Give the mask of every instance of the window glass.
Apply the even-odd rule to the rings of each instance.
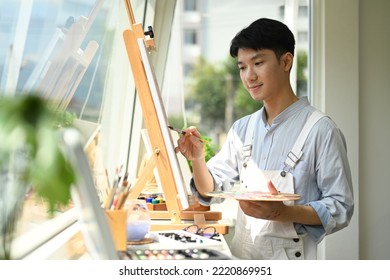
[[[132,114],[124,115],[125,109],[132,108],[131,100],[134,92],[131,85],[132,78],[122,35],[124,29],[129,27],[129,22],[123,2],[119,0],[77,0],[73,1],[63,0],[54,1],[50,0],[7,0],[0,2],[0,95],[10,95],[35,94],[40,95],[53,102],[59,109],[63,109],[75,115],[76,120],[88,125],[82,134],[91,132],[91,123],[93,130],[102,123],[102,118],[105,111],[115,113],[122,112],[119,122],[113,118],[108,118],[109,127],[113,124],[109,121],[113,119],[117,133],[115,138],[111,140],[110,145],[123,149],[121,153],[113,153],[115,163],[117,157],[127,154],[128,142],[128,123]],[[23,233],[43,222],[67,211],[72,205],[56,211],[54,216],[48,215],[44,201],[30,193],[26,198],[23,217],[19,220],[23,222],[17,234]],[[87,149],[92,171],[97,172],[92,168],[98,158],[105,162],[105,152],[96,153],[94,149]],[[122,125],[126,126],[125,137],[121,135]],[[125,142],[125,148],[118,144],[118,142]],[[98,144],[97,141],[91,141],[93,147]]]
[[[98,122],[102,105],[105,78],[107,74],[109,55],[113,44],[108,43],[114,32],[109,22],[112,9],[112,5],[102,5],[104,1],[87,0],[69,1],[52,1],[48,0],[28,1],[9,1],[0,2],[0,91],[6,94],[35,92],[55,101],[59,108],[74,112],[78,118]]]

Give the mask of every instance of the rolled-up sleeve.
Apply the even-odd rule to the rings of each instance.
[[[320,242],[325,236],[340,230],[348,226],[354,211],[354,202],[352,180],[347,154],[345,139],[341,132],[335,126],[330,126],[327,130],[325,137],[319,139],[316,144],[321,146],[321,148],[317,148],[316,179],[321,195],[319,200],[306,201],[305,205],[309,205],[314,209],[321,220],[322,226],[314,226],[302,225],[309,234],[315,241]]]

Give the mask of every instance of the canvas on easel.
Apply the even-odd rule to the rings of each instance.
[[[129,1],[125,0],[126,7],[131,25],[130,29],[124,31],[123,36],[139,99],[141,105],[145,124],[148,134],[152,152],[139,177],[132,188],[129,198],[137,198],[145,185],[153,176],[153,171],[157,168],[158,176],[164,195],[167,207],[167,211],[154,211],[151,213],[152,219],[170,219],[171,223],[162,225],[154,230],[160,230],[164,227],[183,227],[182,220],[188,220],[197,221],[204,224],[206,220],[219,221],[222,217],[222,212],[202,211],[196,211],[189,202],[190,196],[187,191],[175,151],[171,133],[168,127],[168,121],[155,75],[150,61],[148,52],[155,49],[152,30],[150,27],[148,32],[144,32],[141,25],[135,23],[133,12]],[[221,234],[227,233],[227,227],[215,224]]]

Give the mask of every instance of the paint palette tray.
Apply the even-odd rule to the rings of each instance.
[[[219,251],[214,249],[200,248],[189,248],[187,249],[162,249],[158,250],[140,249],[131,249],[124,253],[123,254],[122,259],[141,260],[227,260],[233,258]]]
[[[224,248],[224,243],[219,239],[214,239],[208,238],[182,230],[168,230],[164,231],[154,231],[149,233],[146,237],[152,239],[153,242],[145,244],[138,245],[134,245],[128,244],[128,249],[148,249],[153,250],[168,249],[177,249],[200,248],[211,248],[223,250]]]

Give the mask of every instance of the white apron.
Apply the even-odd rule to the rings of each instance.
[[[284,260],[317,259],[317,244],[306,234],[298,235],[294,227],[293,223],[277,222],[254,218],[246,215],[238,208],[237,222],[235,228],[235,234],[232,241],[231,248],[232,254],[241,259],[277,259]],[[318,120],[324,116],[321,112],[315,111],[308,120],[296,142],[286,161],[284,170],[260,170],[252,160],[251,155],[251,151],[254,127],[259,114],[252,116],[248,125],[245,142],[243,149],[244,160],[240,176],[241,184],[241,188],[249,190],[256,190],[268,192],[267,183],[270,179],[278,191],[288,193],[294,193],[294,188],[293,177],[289,170],[293,169],[300,158],[302,154],[302,147],[312,127]],[[283,202],[288,205],[294,205],[293,201]]]

